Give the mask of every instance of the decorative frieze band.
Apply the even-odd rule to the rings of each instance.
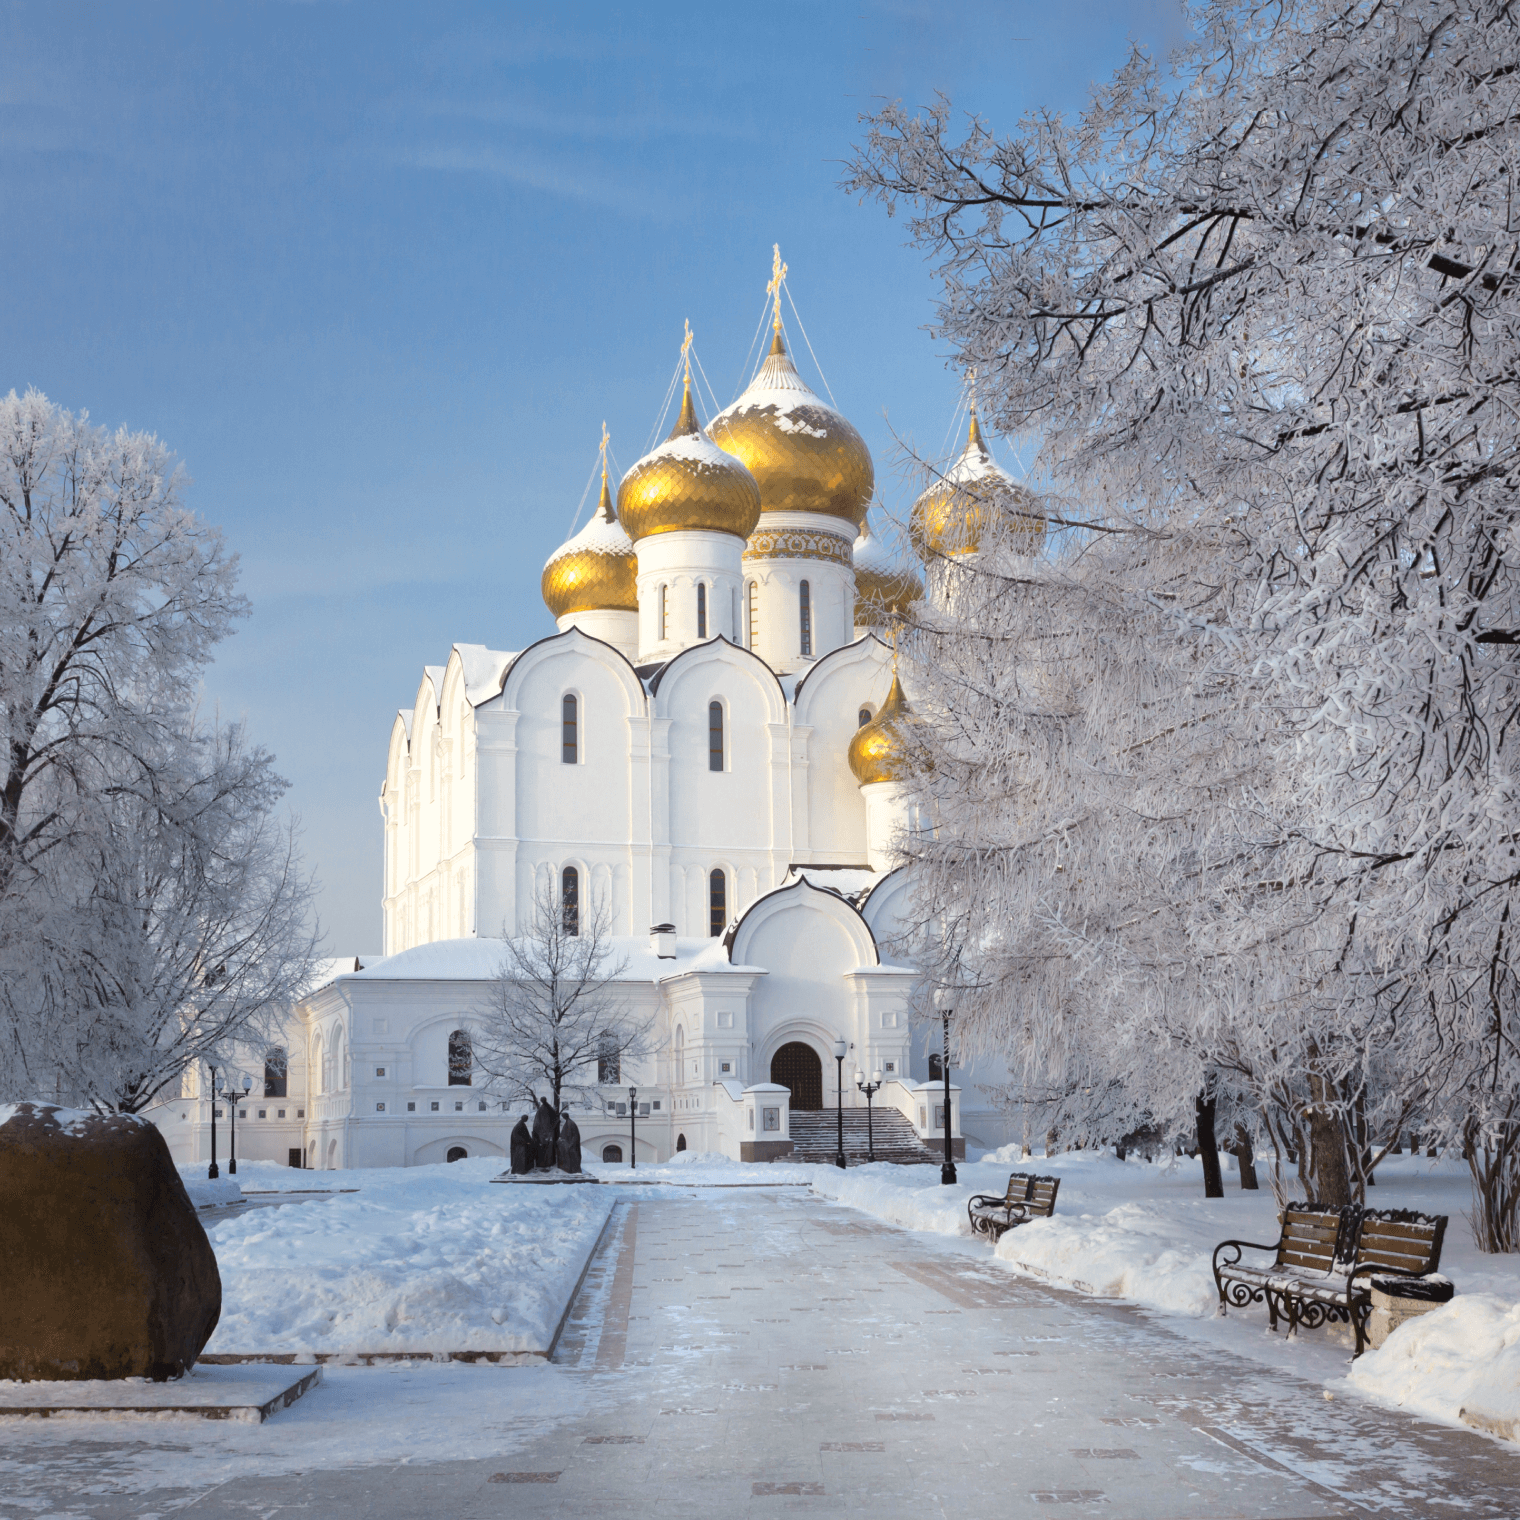
[[[850,540],[830,532],[790,528],[760,529],[755,531],[747,541],[743,554],[743,560],[788,559],[815,559],[850,565],[852,561],[852,546]]]

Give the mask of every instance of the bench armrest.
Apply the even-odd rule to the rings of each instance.
[[[979,1207],[1020,1207],[1023,1205],[1017,1202],[1010,1206],[1005,1195],[992,1195],[982,1194],[973,1196],[968,1202],[968,1209]]]
[[[1213,1253],[1212,1264],[1216,1277],[1221,1266],[1234,1265],[1240,1261],[1243,1249],[1261,1250],[1274,1253],[1278,1251],[1281,1241],[1268,1244],[1238,1240],[1227,1240],[1218,1244]],[[1220,1255],[1228,1249],[1233,1250],[1233,1254],[1222,1262]]]

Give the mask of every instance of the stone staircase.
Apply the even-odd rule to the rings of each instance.
[[[908,1120],[895,1108],[876,1107],[872,1120],[875,1159],[879,1162],[918,1164],[939,1162],[942,1154],[922,1144]],[[833,1164],[838,1145],[837,1110],[791,1110],[789,1120],[793,1151],[789,1161]],[[868,1158],[868,1117],[866,1108],[846,1108],[843,1113],[846,1161],[852,1165],[864,1164]]]

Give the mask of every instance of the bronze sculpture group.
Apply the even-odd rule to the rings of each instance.
[[[539,1099],[530,1132],[527,1114],[520,1118],[510,1137],[510,1167],[512,1175],[524,1175],[533,1171],[557,1170],[578,1175],[582,1169],[580,1133],[568,1110],[558,1114],[547,1099]]]

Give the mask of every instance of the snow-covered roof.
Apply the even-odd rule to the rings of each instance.
[[[441,698],[445,670],[445,666],[428,665],[423,668],[425,674],[432,684],[436,700]]]
[[[315,962],[312,975],[302,996],[309,995],[334,981],[340,976],[355,973],[361,969],[379,964],[385,958],[378,955],[348,955],[322,958]]]
[[[405,950],[345,974],[348,980],[487,981],[499,974],[503,956],[503,941],[495,937],[469,937],[435,941]],[[765,968],[731,965],[721,939],[680,937],[675,941],[675,958],[658,958],[646,936],[615,936],[608,939],[609,966],[621,961],[625,964],[618,981],[651,982],[690,972],[757,973]]]
[[[792,864],[782,886],[804,880],[815,887],[834,892],[852,905],[858,908],[882,878],[870,867],[820,866],[800,865]]]
[[[516,652],[497,651],[478,644],[455,643],[452,648],[460,657],[466,698],[472,706],[477,706],[499,694],[506,670],[516,657]]]

